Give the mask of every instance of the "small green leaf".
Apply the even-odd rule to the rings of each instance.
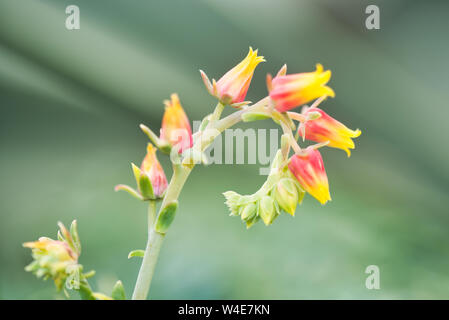
[[[137,249],[139,250],[134,250],[130,251],[128,255],[128,259],[132,258],[133,257],[139,257],[143,258],[144,256],[145,251],[143,250]]]
[[[114,286],[111,295],[112,299],[117,300],[126,300],[125,291],[122,283],[119,279]]]
[[[158,233],[166,233],[168,229],[173,221],[178,207],[178,201],[174,200],[168,204],[162,209],[157,218],[155,229]]]
[[[142,195],[144,199],[153,199],[155,198],[152,185],[150,180],[149,177],[145,174],[141,174],[139,182],[139,188]]]
[[[151,129],[146,126],[142,124],[139,125],[141,129],[153,143],[159,150],[167,154],[170,154],[171,146],[171,145],[164,141],[159,138]]]

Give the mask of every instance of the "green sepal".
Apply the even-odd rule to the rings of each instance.
[[[241,219],[245,221],[251,220],[257,213],[257,207],[255,203],[249,203],[242,208],[240,215],[241,215]]]
[[[136,180],[136,184],[139,185],[139,182],[141,174],[141,169],[133,163],[131,163],[132,168],[135,179]]]
[[[150,199],[155,199],[155,194],[154,196],[153,188],[151,182],[149,178],[146,174],[142,174],[140,175],[139,184],[139,189],[142,196],[145,200]]]
[[[73,220],[70,227],[70,233],[73,240],[73,243],[78,255],[81,253],[81,245],[77,228],[77,221],[75,220]]]
[[[146,126],[142,124],[139,125],[141,129],[153,143],[159,150],[167,154],[170,154],[171,149],[171,145],[164,141],[159,138],[151,129]]]
[[[118,280],[113,287],[111,295],[112,299],[117,300],[125,300],[126,298],[125,291],[122,282],[119,280]]]
[[[276,217],[277,214],[273,199],[268,196],[264,196],[260,199],[259,204],[259,215],[262,219],[265,225],[269,226],[273,222]]]
[[[157,219],[155,226],[155,230],[159,233],[163,233],[162,234],[166,233],[168,229],[173,221],[178,207],[178,202],[179,201],[175,200],[166,205],[161,211],[158,216]]]
[[[128,255],[128,259],[132,258],[133,257],[139,257],[143,258],[144,256],[145,251],[140,249],[136,249],[138,250],[134,250],[130,251]]]
[[[251,219],[247,221],[246,222],[246,228],[248,229],[254,225],[258,220],[259,222],[260,216],[256,216],[258,215],[255,216]]]

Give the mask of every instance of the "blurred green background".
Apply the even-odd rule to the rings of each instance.
[[[98,271],[92,282],[95,290],[109,293],[115,281],[121,278],[130,297],[141,261],[127,259],[128,251],[146,246],[146,206],[124,193],[113,193],[115,183],[134,184],[129,162],[141,163],[147,140],[137,127],[141,121],[158,132],[163,111],[162,100],[177,91],[191,120],[198,120],[211,111],[215,101],[204,89],[197,69],[202,69],[216,79],[245,56],[251,44],[268,60],[257,68],[247,99],[254,101],[266,94],[265,73],[274,73],[287,61],[290,72],[312,71],[317,61],[334,72],[330,84],[337,96],[327,101],[321,107],[351,128],[364,131],[350,160],[342,150],[328,149],[322,151],[334,200],[323,207],[308,195],[294,218],[284,214],[269,228],[260,223],[246,231],[239,218],[229,217],[221,192],[232,189],[240,193],[252,193],[264,182],[257,165],[218,165],[196,168],[181,195],[179,213],[164,243],[150,296],[156,299],[311,299],[408,299],[449,298],[449,197],[448,98],[448,1],[309,1],[229,0],[225,1],[61,0],[34,1],[0,0],[0,299],[60,299],[51,281],[42,282],[22,269],[31,261],[30,252],[20,245],[43,235],[55,237],[58,219],[66,224],[78,218],[83,251],[80,261],[86,268]],[[381,30],[370,31],[365,29],[366,5],[378,4],[381,12]],[[65,30],[65,7],[77,3],[81,12],[81,30]],[[372,264],[380,266],[381,290],[365,289],[365,268]],[[256,127],[276,128],[266,120]],[[165,158],[161,161],[169,173],[169,164]]]

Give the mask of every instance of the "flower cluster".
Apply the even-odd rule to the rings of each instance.
[[[201,163],[207,164],[206,149],[222,132],[241,121],[246,122],[271,119],[282,128],[281,146],[272,162],[270,172],[264,184],[253,194],[241,195],[233,191],[224,192],[226,203],[232,216],[239,216],[248,229],[261,219],[266,226],[270,225],[284,212],[294,216],[298,205],[302,203],[306,192],[323,204],[331,200],[328,180],[322,156],[319,149],[325,146],[344,150],[349,157],[355,146],[353,139],[361,134],[360,130],[351,130],[318,107],[328,97],[335,97],[334,90],[327,85],[331,77],[331,72],[318,63],[314,72],[287,74],[287,65],[283,66],[275,76],[267,75],[268,95],[254,104],[245,100],[256,67],[266,60],[250,47],[246,57],[217,81],[210,81],[205,72],[200,69],[200,74],[208,92],[218,100],[215,109],[204,117],[197,132],[193,133],[187,116],[177,94],[172,94],[169,100],[164,101],[165,109],[159,135],[141,123],[141,129],[152,142],[147,144],[146,153],[140,166],[131,163],[137,188],[122,184],[116,185],[115,190],[123,190],[142,201],[148,201],[148,243],[145,250],[132,250],[128,257],[144,257],[133,293],[133,299],[146,299],[162,241],[173,221],[178,208],[178,198],[187,179],[196,164]],[[61,224],[57,240],[41,237],[38,241],[24,243],[25,247],[32,249],[33,262],[25,268],[39,277],[52,278],[59,290],[64,286],[78,290],[83,299],[125,299],[125,292],[122,284],[119,280],[114,287],[111,296],[92,291],[86,279],[93,273],[82,273],[82,266],[78,263],[81,247],[74,220],[69,231]],[[169,182],[157,156],[157,151],[170,155],[173,171]],[[220,118],[226,105],[237,109],[228,116]],[[300,147],[306,140],[315,143]],[[301,112],[293,111],[301,106]],[[313,101],[311,107],[305,105]],[[157,214],[155,208],[160,204]]]
[[[155,200],[163,198],[168,185],[166,176],[163,169],[158,160],[156,154],[157,148],[166,153],[173,151],[179,154],[183,154],[184,152],[192,147],[193,141],[191,128],[189,120],[184,110],[181,105],[177,94],[171,94],[171,100],[164,100],[165,110],[159,137],[155,135],[153,131],[144,125],[140,126],[143,132],[148,136],[155,146],[150,143],[147,146],[147,152],[139,169],[135,164],[131,164],[136,182],[137,186],[137,190],[123,184],[120,184],[115,187],[115,191],[122,190],[126,191],[135,197],[141,200]]]
[[[261,219],[266,226],[271,225],[276,218],[281,214],[282,210],[294,216],[297,205],[301,203],[304,196],[305,192],[286,166],[282,166],[284,158],[280,149],[276,155],[271,167],[270,173],[267,180],[257,192],[251,195],[241,195],[233,191],[228,191],[223,193],[226,199],[226,203],[230,211],[232,216],[240,216],[248,228]]]
[[[49,279],[53,279],[56,287],[59,292],[62,288],[68,298],[69,295],[66,289],[70,289],[78,291],[82,299],[91,300],[125,300],[125,291],[122,283],[119,279],[113,287],[111,296],[98,292],[93,292],[86,280],[96,274],[94,270],[83,274],[83,266],[79,264],[78,259],[81,253],[81,245],[77,229],[77,223],[75,219],[71,225],[69,230],[60,222],[58,223],[59,229],[56,240],[46,237],[40,237],[37,241],[24,243],[23,246],[32,250],[33,261],[29,265],[25,267],[26,271],[34,273],[38,278]]]
[[[360,130],[352,130],[330,116],[317,106],[328,97],[335,97],[335,92],[327,84],[331,77],[331,70],[324,71],[322,64],[317,64],[314,72],[287,74],[287,68],[285,64],[274,78],[267,74],[268,105],[258,110],[249,112],[243,115],[242,119],[260,119],[270,117],[281,125],[287,135],[288,150],[294,149],[294,154],[288,158],[288,151],[284,155],[283,167],[277,168],[277,172],[288,172],[288,177],[278,178],[275,184],[269,182],[273,177],[271,173],[261,190],[250,196],[242,196],[232,191],[225,192],[226,202],[232,215],[239,215],[249,228],[261,217],[266,225],[270,225],[282,210],[293,215],[297,204],[301,202],[305,192],[316,198],[322,205],[331,199],[328,180],[321,154],[318,149],[324,146],[343,149],[350,157],[350,150],[355,147],[353,140],[361,134]],[[216,83],[210,83],[205,73],[201,71],[202,77],[210,93],[223,101],[223,88],[233,88],[227,92],[227,103],[233,103],[243,101],[256,66],[262,59],[256,61],[255,52],[251,48],[248,56]],[[308,140],[318,143],[304,148],[300,147],[297,140],[300,136],[303,141]],[[296,133],[296,139],[287,133],[296,128],[294,121],[300,122]],[[291,110],[304,106],[299,114]],[[310,108],[305,104],[317,99]],[[271,189],[265,190],[268,182]]]

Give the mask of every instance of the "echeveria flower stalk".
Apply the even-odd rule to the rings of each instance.
[[[349,149],[354,149],[355,147],[354,143],[351,139],[360,136],[361,132],[359,129],[355,130],[352,130],[348,128],[343,124],[330,116],[322,110],[318,108],[308,108],[303,113],[303,114],[307,120],[309,114],[318,113],[321,115],[313,120],[309,120],[301,123],[298,132],[300,136],[305,138],[305,139],[317,142],[324,142],[329,141],[327,146],[341,149],[345,151],[349,157],[351,153]]]
[[[160,138],[161,140],[166,142],[172,146],[177,146],[180,154],[185,150],[191,148],[193,143],[191,126],[188,118],[181,105],[177,94],[171,94],[171,100],[164,100],[165,108],[165,112],[163,116]]]
[[[143,257],[142,262],[131,299],[145,299],[149,292],[157,260],[164,238],[175,218],[179,207],[178,199],[187,180],[197,163],[207,163],[206,150],[220,134],[241,121],[248,122],[270,118],[282,128],[281,146],[272,162],[267,178],[256,192],[246,195],[241,195],[233,191],[223,193],[232,216],[239,216],[248,229],[260,220],[267,226],[283,213],[294,214],[306,191],[323,204],[330,200],[329,185],[321,154],[317,149],[326,145],[344,150],[350,155],[349,149],[355,148],[352,139],[360,135],[360,130],[351,130],[319,109],[318,105],[329,96],[334,97],[334,91],[327,85],[332,73],[319,64],[314,72],[287,75],[287,65],[283,66],[274,78],[267,76],[268,96],[253,104],[245,100],[256,66],[265,59],[250,48],[247,57],[219,79],[211,83],[204,72],[200,71],[207,90],[219,100],[213,112],[204,118],[198,130],[193,135],[189,121],[176,94],[172,94],[170,100],[165,101],[165,110],[159,136],[142,123],[140,127],[153,144],[148,144],[146,154],[140,167],[131,164],[138,188],[134,189],[126,185],[119,185],[114,189],[126,191],[138,199],[148,202],[148,241],[144,250],[133,250],[127,257]],[[32,249],[34,261],[26,268],[38,275],[53,278],[60,289],[65,282],[68,289],[76,288],[83,299],[126,299],[124,289],[120,281],[116,283],[110,297],[101,293],[92,292],[86,279],[93,273],[82,274],[83,267],[77,263],[81,248],[74,221],[69,231],[61,225],[57,240],[46,238],[23,244]],[[156,150],[169,155],[173,170],[169,184],[156,155]],[[298,135],[319,143],[302,149],[294,135],[296,126],[293,120],[300,122]],[[307,103],[317,98],[312,106],[301,113],[287,111]],[[223,117],[221,116],[226,104],[241,109]],[[161,201],[158,211],[155,206]],[[292,150],[296,154],[290,157]]]
[[[224,104],[232,104],[244,102],[255,69],[259,63],[265,61],[263,56],[257,56],[258,50],[253,50],[250,46],[248,55],[238,64],[224,75],[216,83],[214,79],[212,84],[211,84],[205,73],[200,70],[204,82],[209,92],[220,100]]]
[[[299,182],[303,189],[317,199],[322,204],[324,204],[331,199],[327,175],[324,166],[322,157],[319,151],[313,147],[308,147],[299,154],[296,154],[291,157],[288,167],[289,169]]]
[[[330,87],[326,86],[327,82],[330,80],[331,74],[331,70],[323,71],[323,67],[321,64],[317,64],[314,72],[285,75],[276,76],[268,85],[270,91],[269,93],[270,97],[274,103],[276,109],[280,112],[284,112],[295,108],[322,96],[327,96],[334,97],[335,93]]]

